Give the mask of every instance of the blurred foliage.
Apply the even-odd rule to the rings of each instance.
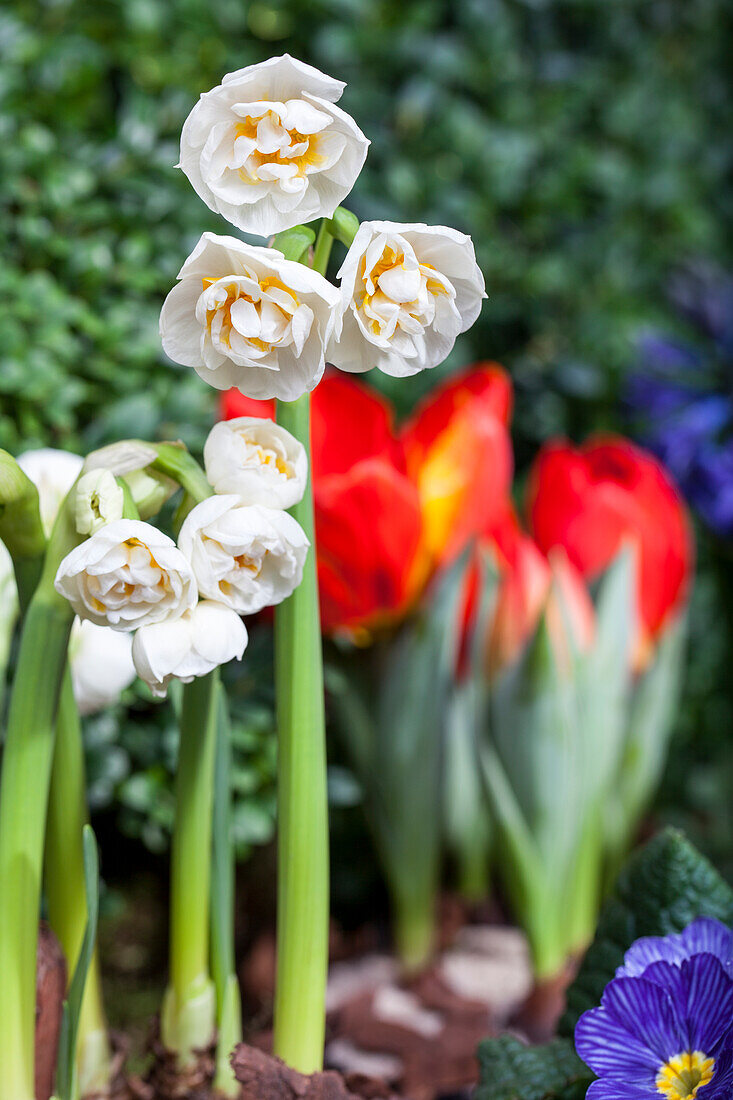
[[[519,385],[518,422],[520,449],[551,432],[584,428],[613,420],[612,400],[636,326],[658,315],[660,280],[679,259],[695,252],[718,257],[725,246],[719,222],[730,213],[730,190],[725,184],[733,153],[720,137],[730,130],[727,46],[733,16],[726,0],[632,0],[611,4],[602,0],[266,0],[13,0],[0,14],[0,151],[3,321],[0,331],[0,445],[13,449],[43,441],[78,447],[133,433],[180,435],[195,446],[209,421],[215,397],[190,373],[169,367],[159,349],[156,315],[183,259],[203,229],[228,230],[206,209],[175,165],[180,125],[198,96],[228,71],[287,50],[349,82],[343,104],[373,141],[367,166],[352,199],[358,215],[448,223],[473,233],[490,294],[480,322],[457,348],[453,362],[479,356],[507,360]],[[385,381],[403,405],[434,380],[426,375],[408,386]]]
[[[180,125],[198,96],[229,71],[286,50],[349,82],[343,102],[373,143],[351,204],[360,216],[447,223],[472,232],[490,292],[478,325],[460,340],[446,369],[475,357],[500,359],[510,367],[517,387],[515,438],[520,472],[543,437],[561,431],[581,439],[591,428],[619,426],[617,396],[639,327],[669,320],[662,287],[678,262],[700,254],[730,267],[731,165],[730,47],[733,11],[727,0],[461,0],[31,0],[9,0],[0,11],[0,291],[0,445],[14,451],[44,443],[81,450],[127,435],[181,438],[198,451],[213,417],[216,397],[194,374],[168,364],[160,350],[156,317],[183,260],[204,229],[227,232],[226,224],[208,211],[175,166]],[[723,691],[732,648],[718,612],[721,590],[712,549],[707,555],[693,610],[691,677],[681,720],[680,748],[670,775],[664,811],[691,819],[707,837],[710,821],[727,822],[720,753],[733,705]],[[111,774],[95,772],[93,793],[99,802],[119,796],[124,823],[158,846],[170,814],[169,778],[175,749],[169,711],[140,704],[134,727],[113,713],[88,725],[93,758]],[[271,775],[264,718],[245,709],[235,721],[244,771],[268,792]],[[407,383],[373,377],[404,409],[436,381],[429,373]],[[250,841],[261,826],[250,824],[241,830]]]
[[[174,779],[178,748],[178,729],[175,712],[180,702],[180,685],[173,685],[169,692],[170,706],[151,702],[150,692],[139,682],[125,694],[122,704],[85,720],[85,733],[89,800],[92,813],[113,813],[119,828],[127,835],[140,840],[152,853],[161,853],[168,848],[174,816]],[[255,624],[251,630],[246,663],[228,666],[224,671],[232,723],[233,836],[239,858],[247,857],[254,846],[268,843],[274,835],[276,804],[275,784],[276,762],[273,701],[271,689],[272,633],[266,624]]]

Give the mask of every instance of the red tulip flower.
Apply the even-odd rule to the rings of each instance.
[[[569,561],[564,551],[556,549],[547,558],[532,538],[522,530],[512,504],[507,501],[496,517],[481,534],[479,544],[489,555],[498,574],[498,586],[489,629],[488,646],[488,671],[492,677],[517,660],[535,631],[544,612],[553,649],[559,668],[568,668],[572,651],[584,652],[592,645],[595,634],[595,614],[591,597],[580,573]],[[477,611],[479,571],[477,562],[468,574],[465,608],[465,629],[469,629]]]
[[[398,435],[391,405],[375,391],[345,375],[328,374],[312,394],[312,457],[322,623],[325,631],[346,630],[354,636],[369,637],[374,630],[403,616],[415,602],[434,570],[454,558],[500,506],[508,491],[513,466],[507,424],[511,402],[510,384],[501,368],[480,366],[464,373],[431,395]],[[250,401],[233,390],[224,397],[223,416],[274,415],[272,403]]]
[[[611,562],[626,543],[634,546],[637,553],[637,611],[639,627],[634,664],[644,664],[653,641],[665,628],[687,598],[693,559],[693,543],[686,509],[668,474],[654,457],[619,436],[592,440],[578,450],[563,442],[550,443],[539,454],[530,477],[528,492],[528,517],[537,543],[546,554],[556,547],[564,548],[570,562],[588,579],[595,579]]]

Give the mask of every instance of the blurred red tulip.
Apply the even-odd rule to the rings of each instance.
[[[496,365],[471,369],[438,390],[425,401],[398,436],[390,403],[375,391],[343,374],[327,374],[311,396],[311,440],[322,621],[325,632],[343,629],[362,636],[408,612],[434,569],[455,557],[498,509],[508,491],[512,468],[511,445],[506,425],[511,408],[511,388],[506,374]],[[223,416],[273,416],[272,403],[250,401],[233,390],[222,399]]]
[[[419,406],[400,434],[404,444],[408,471],[419,492],[425,527],[424,535],[426,551],[434,565],[442,565],[454,559],[467,544],[498,517],[509,495],[513,466],[512,450],[508,427],[512,402],[511,382],[502,368],[495,364],[481,364],[462,372],[434,391]]]
[[[610,437],[593,440],[577,450],[563,442],[550,443],[540,452],[531,474],[528,489],[528,514],[532,531],[540,548],[547,553],[557,546],[564,549],[568,558],[584,577],[594,579],[606,568],[626,542],[636,547],[639,562],[637,581],[639,628],[634,662],[638,667],[651,643],[685,601],[689,587],[693,558],[693,543],[686,509],[668,474],[654,457],[621,437]]]
[[[548,560],[531,537],[522,531],[512,505],[507,502],[493,523],[483,532],[479,545],[488,552],[498,573],[498,587],[491,618],[488,642],[488,669],[491,676],[497,675],[502,669],[515,662],[534,633],[544,611],[553,651],[560,668],[569,668],[573,651],[584,652],[592,645],[595,631],[595,613],[590,595],[580,573],[571,565],[563,551],[553,551]],[[480,572],[477,561],[469,573],[465,618],[466,630],[470,628],[476,613]],[[461,661],[465,668],[465,653]]]

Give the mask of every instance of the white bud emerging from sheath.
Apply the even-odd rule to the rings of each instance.
[[[246,628],[238,615],[230,608],[218,602],[203,600],[175,621],[166,621],[139,629],[135,634],[132,651],[133,658],[138,675],[148,683],[155,696],[164,697],[169,683],[174,678],[186,682],[207,674],[217,667],[234,659],[241,660],[248,641]]]
[[[69,663],[74,695],[79,711],[83,715],[95,713],[115,703],[121,694],[135,679],[136,674],[132,658],[132,639],[130,635],[77,618],[73,624],[69,645]]]
[[[76,614],[101,626],[106,625],[121,631],[131,631],[147,624],[180,617],[197,602],[196,584],[189,562],[172,540],[149,524],[140,521],[123,519],[106,525],[68,554],[61,563],[55,579],[56,590],[69,601]]]
[[[189,115],[181,134],[180,166],[203,201],[240,230],[266,237],[302,223],[331,216],[352,188],[363,166],[369,142],[351,117],[335,105],[346,85],[285,54],[225,75],[222,84],[203,94]]]
[[[17,457],[17,463],[36,487],[39,495],[39,507],[42,524],[46,535],[49,535],[62,504],[80,473],[84,462],[82,456],[49,447],[25,452]]]
[[[291,594],[301,581],[309,542],[301,527],[287,512],[243,504],[236,495],[213,496],[194,507],[185,520],[179,535],[179,546],[191,563],[201,595],[224,603],[240,614],[251,614],[278,603]]]
[[[75,499],[75,517],[77,533],[90,536],[108,523],[121,519],[124,511],[124,492],[109,469],[96,469],[82,475],[77,484]]]
[[[304,495],[308,472],[307,456],[303,445],[284,429],[269,419],[254,417],[241,417],[218,423],[210,432],[204,448],[204,460],[207,478],[217,494],[236,494],[244,504],[261,505],[265,507],[286,509],[300,501]]]
[[[447,227],[385,222],[364,222],[360,226],[339,273],[341,284],[340,311],[328,351],[328,361],[348,372],[363,372],[375,367],[392,376],[405,377],[436,366],[444,361],[460,333],[466,331],[478,317],[485,294],[484,279],[476,261],[473,243],[469,236]]]
[[[141,519],[145,520],[157,514],[163,506],[178,489],[178,484],[171,478],[157,470],[137,469],[123,475],[129,488]]]

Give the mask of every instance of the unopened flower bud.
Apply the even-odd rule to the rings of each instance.
[[[148,469],[137,469],[125,475],[124,479],[128,486],[141,519],[146,520],[157,514],[179,487],[175,481],[164,474]]]
[[[76,489],[75,506],[76,527],[79,534],[91,535],[107,524],[122,519],[124,508],[124,492],[109,469],[90,470],[80,478]]]

